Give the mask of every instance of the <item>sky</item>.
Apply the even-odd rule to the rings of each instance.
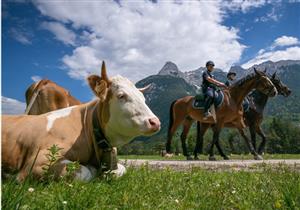
[[[268,60],[274,61],[290,59],[300,61],[300,1],[294,0],[270,1],[262,0],[208,1],[210,0],[196,1],[165,0],[161,1],[132,1],[79,1],[10,0],[2,2],[2,79],[2,113],[23,113],[25,108],[25,91],[34,82],[44,78],[50,79],[69,90],[73,96],[83,102],[89,101],[94,97],[86,82],[86,77],[90,74],[99,74],[102,60],[106,62],[108,74],[112,76],[119,74],[128,78],[134,82],[157,73],[167,61],[171,61],[178,65],[181,71],[191,71],[203,66],[207,60],[213,60],[218,68],[228,71],[232,65],[241,65],[245,69]]]

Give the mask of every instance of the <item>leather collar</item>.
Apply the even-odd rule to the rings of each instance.
[[[111,144],[109,142],[106,138],[101,128],[101,126],[98,119],[97,111],[97,107],[95,107],[95,108],[92,115],[93,133],[96,143],[98,146],[100,148],[104,150],[111,150],[112,148]]]

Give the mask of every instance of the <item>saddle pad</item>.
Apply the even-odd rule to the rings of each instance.
[[[196,109],[204,109],[205,103],[205,98],[203,94],[197,94],[194,99],[192,105],[193,103],[193,108]],[[223,102],[224,100],[224,94],[223,92],[219,90],[220,91],[215,91],[214,96],[214,101],[213,103],[217,109]]]
[[[206,100],[200,100],[194,99],[193,102],[193,108],[196,109],[204,109],[205,101]]]

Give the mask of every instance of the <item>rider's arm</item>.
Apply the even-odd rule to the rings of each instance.
[[[218,81],[210,77],[207,77],[207,81],[209,81],[209,82],[221,87],[228,87],[223,83]]]

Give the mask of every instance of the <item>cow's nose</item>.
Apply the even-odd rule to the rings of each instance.
[[[160,124],[161,126],[160,120],[156,117],[152,117],[154,118],[149,118],[148,121],[148,125],[150,130],[154,132],[158,131],[159,129],[160,131]]]

